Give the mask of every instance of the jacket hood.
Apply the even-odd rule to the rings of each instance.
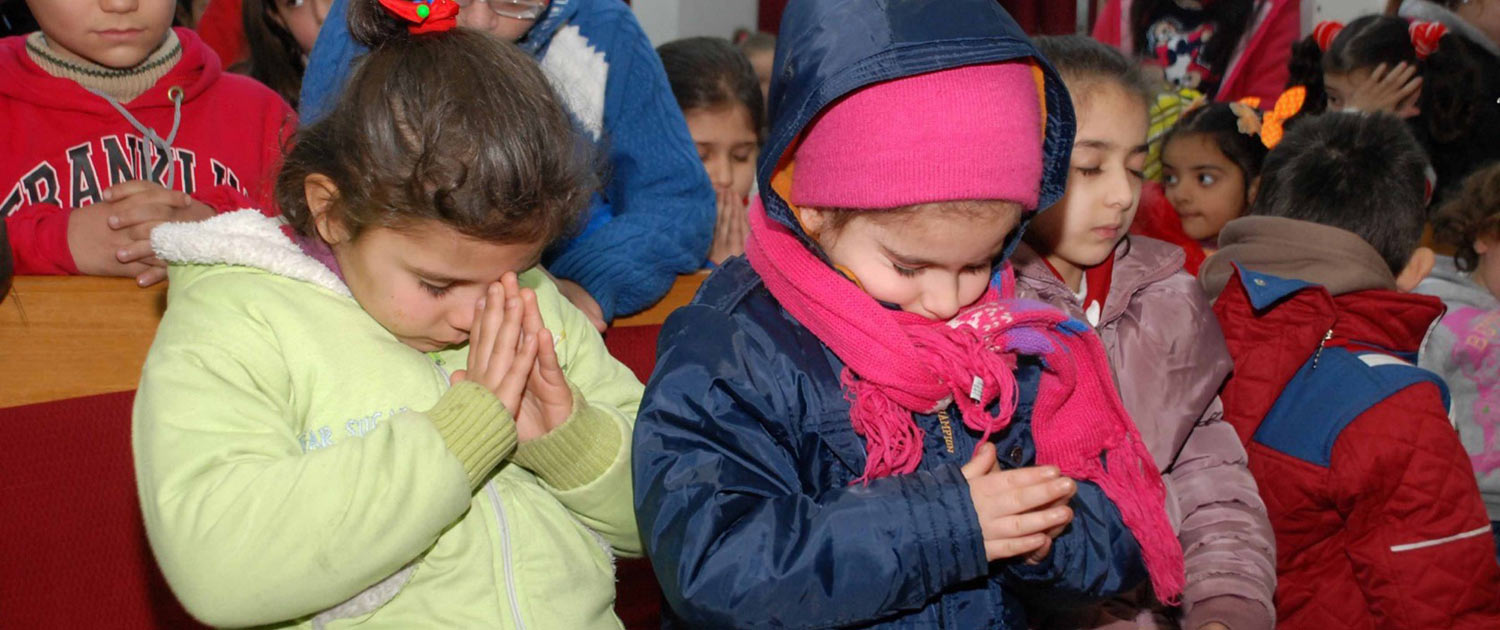
[[[516,44],[529,54],[536,56],[549,44],[553,36],[578,13],[582,4],[592,0],[552,0],[546,11]]]
[[[786,200],[790,182],[784,175],[799,138],[821,111],[840,98],[875,83],[964,66],[1029,58],[1035,59],[1044,76],[1046,127],[1042,149],[1044,162],[1038,209],[1052,206],[1064,192],[1075,122],[1070,98],[1056,70],[1045,60],[1009,14],[994,0],[793,0],[786,8],[780,28],[769,95],[770,133],[757,169],[757,180],[768,215],[794,230],[810,247],[814,244],[803,231]],[[1012,245],[1035,213],[1029,214],[1012,238]]]
[[[1500,301],[1476,282],[1470,273],[1459,270],[1453,258],[1446,256],[1439,256],[1431,273],[1416,287],[1415,292],[1440,298],[1452,309],[1457,306],[1467,306],[1487,311],[1492,310],[1500,310]]]
[[[49,109],[118,116],[109,103],[72,80],[52,76],[32,61],[26,50],[24,35],[0,39],[0,94]],[[223,72],[219,59],[191,29],[173,28],[182,46],[181,56],[171,71],[148,90],[126,105],[131,110],[154,108],[172,109],[175,105],[167,96],[167,91],[174,87],[182,88],[184,103],[190,102],[210,87]]]
[[[174,283],[182,266],[229,265],[255,268],[271,274],[307,282],[344,296],[351,296],[349,289],[336,273],[308,254],[289,236],[287,227],[281,219],[267,217],[258,211],[246,209],[218,215],[200,222],[164,224],[151,231],[151,245],[158,257],[170,264]]]
[[[1226,225],[1219,237],[1220,250],[1206,261],[1200,270],[1199,279],[1206,293],[1213,299],[1224,290],[1237,264],[1248,270],[1324,286],[1333,296],[1364,290],[1392,290],[1396,288],[1394,275],[1379,253],[1359,236],[1342,229],[1310,222],[1277,217],[1252,216],[1233,220]]]

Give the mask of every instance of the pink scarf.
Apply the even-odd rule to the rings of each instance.
[[[1138,542],[1158,600],[1174,604],[1186,581],[1182,550],[1165,513],[1165,491],[1155,465],[1116,393],[1101,342],[1087,326],[1046,305],[1013,298],[1014,277],[1007,264],[1000,292],[992,289],[948,323],[884,307],[808,250],[791,229],[771,219],[757,198],[749,212],[751,230],[747,245],[748,260],[781,305],[831,349],[846,365],[842,377],[853,427],[866,440],[867,464],[861,481],[914,472],[921,460],[923,434],[911,414],[929,414],[956,403],[966,427],[983,433],[982,442],[1007,426],[1016,408],[1015,354],[1040,355],[1045,366],[1031,420],[1038,464],[1058,466],[1064,475],[1097,484],[1116,505]],[[983,410],[998,400],[999,413],[992,416]]]

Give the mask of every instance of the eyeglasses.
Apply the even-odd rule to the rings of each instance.
[[[523,20],[535,20],[540,18],[545,12],[549,5],[549,0],[455,0],[456,4],[465,8],[477,1],[485,4],[496,15],[509,18]]]

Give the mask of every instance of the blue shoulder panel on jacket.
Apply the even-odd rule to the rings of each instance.
[[[1446,384],[1435,374],[1390,355],[1375,352],[1357,353],[1341,348],[1325,348],[1304,364],[1289,382],[1253,436],[1254,440],[1277,451],[1318,466],[1330,467],[1333,447],[1344,429],[1364,412],[1397,392],[1420,383],[1432,383],[1440,387],[1446,408],[1449,399]]]
[[[1238,270],[1240,279],[1248,295],[1253,308],[1257,310],[1262,310],[1298,291],[1318,285],[1299,280],[1283,278],[1269,274],[1251,271],[1235,263],[1234,267]]]

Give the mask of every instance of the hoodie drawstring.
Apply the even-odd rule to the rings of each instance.
[[[143,124],[115,99],[104,92],[91,88],[85,87],[88,91],[105,100],[151,143],[167,161],[165,187],[172,188],[174,183],[174,177],[171,163],[173,159],[172,144],[180,126],[182,106],[184,97],[183,88],[173,85],[168,91],[168,98],[174,103],[174,115],[171,130],[165,139],[158,135],[155,130]],[[146,179],[147,173],[141,173],[141,179]],[[150,167],[148,163],[144,168],[149,171]]]

